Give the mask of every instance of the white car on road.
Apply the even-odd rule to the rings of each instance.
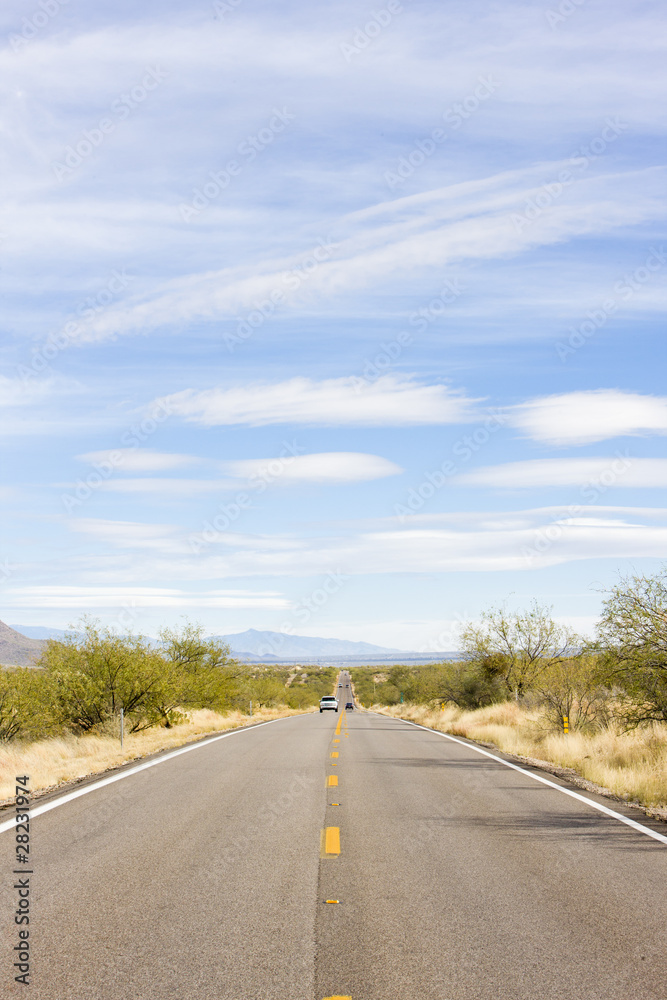
[[[335,696],[325,696],[321,698],[319,707],[320,713],[326,710],[333,710],[338,712],[338,702]]]

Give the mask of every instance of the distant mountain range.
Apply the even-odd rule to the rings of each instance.
[[[249,629],[244,632],[211,637],[229,645],[234,657],[245,662],[271,663],[276,664],[304,663],[341,665],[368,664],[423,663],[439,662],[445,659],[459,659],[461,654],[453,652],[427,654],[379,646],[372,643],[326,638],[299,636],[280,632]]]
[[[405,663],[429,663],[461,658],[457,652],[431,653],[420,653],[379,646],[371,643],[327,638],[300,636],[274,631],[250,629],[243,632],[210,637],[229,645],[233,656],[244,663],[285,664],[375,665]],[[0,621],[0,663],[7,665],[31,665],[43,650],[47,639],[62,639],[69,631],[42,626],[8,626]]]
[[[336,639],[300,636],[279,632],[249,629],[244,632],[212,637],[228,644],[234,652],[253,655],[261,658],[269,656],[293,657],[360,656],[400,656],[404,651],[377,646],[370,643]]]
[[[71,634],[70,630],[65,630],[41,626],[28,626],[12,624],[8,627],[29,638],[38,640],[57,639],[61,639],[66,635]]]

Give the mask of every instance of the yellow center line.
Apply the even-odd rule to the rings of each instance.
[[[338,758],[339,756],[339,752],[337,751],[333,751],[330,756],[332,757],[330,758]]]
[[[340,832],[338,827],[327,827],[320,830],[320,859],[336,859],[340,854]]]
[[[328,781],[327,783],[329,787],[333,787],[338,785],[338,776],[336,775],[331,775],[328,777]]]
[[[345,717],[345,711],[343,710],[342,712],[335,731],[335,735],[339,737],[341,730],[341,726]]]

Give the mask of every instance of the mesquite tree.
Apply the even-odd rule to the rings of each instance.
[[[608,592],[597,631],[601,672],[606,681],[617,686],[622,694],[620,711],[627,725],[631,727],[650,721],[667,721],[667,567],[655,575],[636,575],[625,577]]]
[[[551,618],[551,609],[534,602],[528,610],[512,612],[503,607],[489,609],[483,612],[479,621],[466,623],[461,633],[461,643],[465,658],[477,668],[484,677],[500,679],[507,691],[518,700],[534,685],[542,673],[554,664],[563,662],[577,655],[581,646],[581,638]]]

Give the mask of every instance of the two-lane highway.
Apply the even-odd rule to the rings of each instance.
[[[575,998],[665,1000],[666,845],[466,745],[400,721],[355,710],[290,718],[208,742],[36,817],[33,822],[35,900],[31,919],[32,997],[38,1000],[314,1000],[340,996],[360,1000],[569,1000]],[[12,837],[1,834],[6,870],[3,889],[3,996],[25,996],[25,987],[12,983]]]

